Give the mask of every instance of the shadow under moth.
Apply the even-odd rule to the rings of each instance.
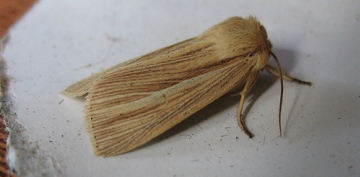
[[[182,121],[239,85],[243,85],[240,95],[241,96],[237,114],[238,126],[251,138],[253,134],[247,128],[242,117],[242,111],[245,99],[258,77],[260,70],[264,69],[272,74],[280,77],[281,87],[279,117],[280,137],[281,133],[281,110],[283,90],[283,79],[307,85],[312,83],[296,79],[283,74],[278,60],[271,50],[272,45],[268,39],[265,28],[252,16],[246,19],[239,17],[232,17],[210,28],[198,36],[158,50],[119,64],[93,75],[70,86],[61,93],[70,97],[77,97],[86,96],[85,111],[86,122],[95,154],[101,156],[114,156],[130,151],[149,141]],[[267,63],[271,55],[278,65],[278,70]]]

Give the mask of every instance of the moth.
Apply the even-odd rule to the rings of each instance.
[[[70,86],[61,93],[70,97],[81,97],[87,95],[84,112],[87,126],[95,154],[101,156],[112,156],[122,154],[140,146],[174,126],[238,86],[242,84],[241,96],[237,114],[238,126],[251,138],[253,134],[247,128],[241,114],[246,97],[258,78],[259,72],[263,69],[281,78],[281,101],[282,97],[283,79],[301,84],[310,85],[310,83],[282,74],[280,63],[271,50],[272,45],[268,38],[265,28],[255,18],[251,16],[247,18],[232,17],[210,28],[198,36],[158,50],[119,64],[93,75]],[[278,69],[267,64],[270,56],[274,57],[278,65]],[[280,100],[279,119],[280,135],[281,137],[281,102]]]

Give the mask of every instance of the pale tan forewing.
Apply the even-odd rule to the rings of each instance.
[[[109,156],[120,154],[133,149],[147,142],[175,125],[215,100],[239,84],[249,73],[251,69],[242,56],[223,60],[215,64],[208,61],[199,61],[182,57],[182,61],[172,60],[154,63],[139,64],[139,67],[133,66],[124,70],[115,70],[105,74],[97,82],[91,89],[86,102],[86,108],[85,113],[95,153],[98,155]],[[198,62],[195,66],[193,62]]]

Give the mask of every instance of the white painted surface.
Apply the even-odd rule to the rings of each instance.
[[[360,166],[360,88],[359,75],[360,63],[360,3],[356,1],[250,1],[175,1],[133,1],[105,0],[101,1],[69,0],[60,1],[42,0],[25,17],[10,30],[10,38],[4,50],[4,57],[7,64],[10,81],[10,92],[13,102],[13,109],[17,114],[19,122],[27,128],[25,132],[52,161],[62,172],[53,175],[68,176],[280,176],[360,176]],[[58,94],[65,87],[91,74],[115,64],[197,35],[211,26],[231,16],[247,16],[251,14],[257,16],[267,30],[274,47],[274,51],[281,60],[284,70],[291,75],[315,83],[312,87],[303,86],[291,83],[285,83],[285,102],[283,110],[285,137],[279,138],[277,119],[279,92],[279,80],[265,73],[262,74],[246,104],[248,126],[255,135],[254,139],[248,139],[237,126],[235,114],[239,98],[225,96],[176,127],[145,146],[126,154],[109,158],[97,157],[93,155],[88,135],[84,127],[84,119],[82,113],[84,100],[67,98]],[[41,174],[36,171],[30,174]],[[252,105],[250,97],[255,101]]]

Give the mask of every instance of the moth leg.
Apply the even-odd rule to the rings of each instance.
[[[286,81],[294,82],[305,85],[309,85],[313,84],[311,82],[303,81],[299,79],[293,78],[287,75],[283,74],[283,79],[288,80]],[[279,73],[277,69],[273,67],[268,64],[264,67],[265,70],[274,75],[279,77]]]
[[[245,85],[243,89],[240,93],[240,97],[241,96],[239,105],[237,115],[238,115],[237,118],[238,124],[242,131],[244,131],[251,139],[253,136],[253,135],[248,129],[243,119],[242,118],[242,111],[245,100],[246,97],[249,92],[253,86],[255,84],[259,73],[255,73],[255,74],[249,76],[246,81]]]

